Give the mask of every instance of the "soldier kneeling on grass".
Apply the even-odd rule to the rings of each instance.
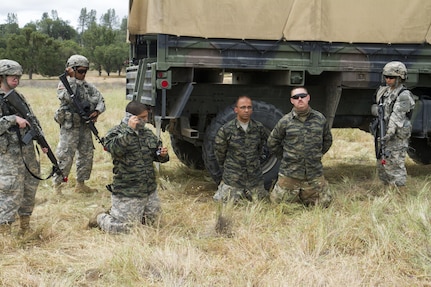
[[[129,231],[131,226],[142,223],[151,224],[156,222],[161,210],[160,203],[157,191],[157,186],[153,162],[159,162],[163,163],[169,160],[168,150],[151,130],[145,126],[148,120],[149,107],[137,101],[131,101],[126,108],[126,114],[121,123],[109,131],[104,139],[105,145],[113,160],[113,182],[110,186],[112,206],[108,212],[96,212],[89,222],[89,227],[99,227],[103,230],[110,233],[124,233]]]
[[[332,135],[326,119],[323,114],[313,109],[309,106],[310,96],[306,88],[302,87],[296,87],[291,92],[291,103],[294,105],[292,111],[283,117],[276,125],[269,136],[267,144],[271,153],[275,154],[281,159],[281,163],[277,182],[270,194],[271,201],[276,203],[285,202],[298,202],[308,205],[320,205],[326,207],[331,202],[332,198],[328,183],[323,175],[323,166],[321,160],[322,156],[328,151],[332,144]]]

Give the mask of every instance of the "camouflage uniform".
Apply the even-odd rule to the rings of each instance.
[[[216,193],[213,198],[217,201],[226,201],[229,199],[236,201],[241,198],[248,198],[249,200],[262,199],[266,197],[267,193],[264,187],[264,182],[260,160],[267,137],[264,126],[258,121],[250,120],[246,131],[241,127],[237,119],[234,119],[220,128],[216,136],[215,141],[214,150],[217,161],[223,171],[222,180]]]
[[[0,110],[0,160],[1,164],[0,169],[0,224],[14,222],[16,214],[28,216],[32,214],[35,203],[35,196],[39,181],[30,174],[24,166],[23,158],[28,167],[36,176],[40,176],[40,165],[36,157],[35,151],[35,147],[32,140],[28,145],[21,144],[19,136],[21,139],[29,129],[28,127],[21,129],[17,128],[15,112],[12,107],[3,101],[4,92],[0,92],[2,106]],[[23,95],[18,93],[19,96],[25,101]],[[17,130],[19,130],[19,135],[18,137]]]
[[[73,162],[74,157],[76,152],[77,182],[84,182],[90,178],[93,162],[94,149],[92,133],[89,127],[80,117],[71,99],[69,94],[60,81],[57,92],[57,96],[61,103],[59,108],[56,112],[54,118],[60,126],[60,139],[56,150],[56,154],[60,168],[63,172],[65,176],[69,175]],[[95,86],[85,81],[76,80],[75,78],[69,78],[69,83],[76,96],[80,98],[81,103],[86,102],[89,104],[88,110],[93,111],[97,110],[100,114],[105,111],[105,103],[102,95]],[[60,185],[64,179],[58,175],[54,175],[54,184]]]
[[[40,163],[37,159],[35,148],[35,146],[32,142],[27,145],[23,146],[22,153],[23,151],[23,156],[28,168],[29,168],[33,175],[30,174],[26,168],[25,172],[24,195],[18,214],[21,216],[24,215],[31,215],[35,205],[35,197],[38,187],[40,180],[32,176],[35,175],[40,177]]]
[[[293,110],[282,118],[275,126],[268,139],[268,147],[271,152],[277,155],[281,160],[278,180],[270,194],[271,201],[278,203],[282,201],[295,202],[301,202],[307,205],[311,205],[320,204],[324,206],[328,205],[332,198],[328,184],[323,175],[323,168],[321,160],[322,156],[328,151],[332,144],[332,135],[327,123],[326,118],[319,112],[309,108],[309,113],[302,118]]]
[[[415,103],[411,95],[410,91],[406,89],[404,85],[400,85],[392,91],[389,86],[384,86],[379,89],[376,96],[376,102],[379,103],[381,99],[384,109],[387,140],[385,142],[385,148],[389,155],[386,158],[386,164],[382,165],[379,159],[377,162],[377,167],[379,178],[386,184],[393,184],[399,186],[404,186],[406,182],[407,174],[405,166],[405,159],[412,128],[411,123],[407,115],[414,107]]]
[[[36,193],[40,180],[34,177],[33,175],[40,177],[40,163],[36,154],[35,148],[37,147],[32,140],[29,144],[22,146],[23,157],[28,169],[30,170],[32,174],[26,169],[25,172],[24,193],[22,202],[18,213],[20,216],[25,215],[31,216],[34,208],[35,202],[35,197]],[[22,98],[23,102],[27,103],[27,102],[22,94],[16,93]],[[29,104],[26,104],[29,110],[34,116],[34,113],[31,108]],[[29,130],[26,128],[20,133],[24,134]],[[41,126],[39,122],[37,123]],[[21,116],[24,117],[24,115]],[[39,155],[39,149],[38,152]]]
[[[168,162],[169,156],[161,157],[155,153],[161,145],[160,140],[156,137],[152,131],[143,125],[141,125],[134,130],[126,124],[127,120],[125,118],[122,123],[110,130],[104,138],[107,150],[111,153],[114,165],[113,170],[113,184],[111,185],[112,193],[112,206],[108,214],[104,213],[97,215],[97,223],[104,231],[112,233],[127,232],[132,224],[139,222],[151,223],[155,221],[161,210],[160,205],[160,201],[157,192],[157,186],[153,162]]]

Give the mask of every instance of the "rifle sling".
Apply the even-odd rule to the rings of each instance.
[[[29,167],[24,158],[24,156],[22,148],[23,144],[21,135],[19,129],[16,129],[16,131],[19,141],[21,153],[22,160],[27,170],[30,174],[30,175],[39,180],[46,180],[50,178],[54,175],[55,171],[55,167],[53,166],[51,173],[45,178],[40,177],[32,172]],[[40,159],[40,154],[39,149],[36,144],[36,146],[37,153],[39,157]]]

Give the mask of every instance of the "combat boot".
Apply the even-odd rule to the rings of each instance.
[[[23,235],[29,231],[31,231],[30,226],[30,216],[28,215],[21,215],[20,218],[20,228],[19,235]]]
[[[79,193],[93,193],[97,192],[97,189],[91,188],[84,184],[86,183],[82,182],[77,182],[76,186],[75,187],[74,192]]]
[[[5,235],[10,235],[11,233],[11,225],[7,223],[2,223],[4,224],[0,224],[0,235],[7,236]]]

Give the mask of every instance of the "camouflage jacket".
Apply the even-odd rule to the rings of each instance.
[[[157,155],[156,152],[161,143],[151,130],[144,126],[140,127],[136,130],[134,130],[124,123],[123,123],[111,129],[104,138],[107,151],[110,152],[113,160],[113,192],[119,194],[130,197],[143,197],[148,194],[156,191],[157,186],[153,161],[162,162],[167,162],[170,156],[162,157]]]
[[[103,113],[106,109],[105,103],[104,99],[102,95],[95,86],[85,81],[80,81],[73,78],[68,79],[70,85],[72,89],[75,93],[75,96],[79,98],[82,106],[86,113],[90,114],[96,110],[100,113]],[[60,101],[60,106],[55,115],[54,119],[62,126],[65,122],[71,121],[69,124],[74,126],[79,128],[79,122],[77,118],[79,119],[78,111],[64,85],[60,82],[57,89],[57,96]]]
[[[258,121],[250,120],[246,133],[242,127],[241,127],[236,118],[220,128],[215,139],[215,146],[214,150],[217,161],[220,167],[223,171],[222,179],[226,184],[234,187],[247,188],[255,187],[263,182],[263,177],[260,159],[267,137],[264,126]]]
[[[395,135],[402,139],[407,139],[410,137],[411,129],[412,129],[410,120],[408,115],[413,109],[415,105],[415,101],[410,91],[406,89],[405,85],[400,85],[392,91],[389,86],[384,86],[379,89],[376,95],[376,101],[378,104],[381,98],[383,101],[384,111],[386,127],[386,134],[393,136]]]
[[[16,122],[16,115],[17,113],[13,107],[8,103],[4,99],[5,93],[2,91],[0,91],[0,106],[1,104],[0,113],[0,152],[4,153],[8,152],[14,155],[21,155],[21,148],[20,137],[22,138],[29,130],[29,126],[23,129],[19,129]],[[30,106],[25,99],[23,95],[17,92],[18,95],[27,106],[30,111],[34,114]],[[25,118],[25,115],[18,115],[24,118]],[[18,138],[17,130],[19,130],[19,136]]]
[[[268,147],[271,153],[276,154],[281,161],[279,173],[292,178],[310,180],[323,175],[323,167],[321,161],[322,156],[328,151],[332,144],[332,135],[324,115],[317,111],[310,108],[310,111],[305,121],[301,121],[294,110],[284,116],[276,125],[272,131],[268,139]]]

